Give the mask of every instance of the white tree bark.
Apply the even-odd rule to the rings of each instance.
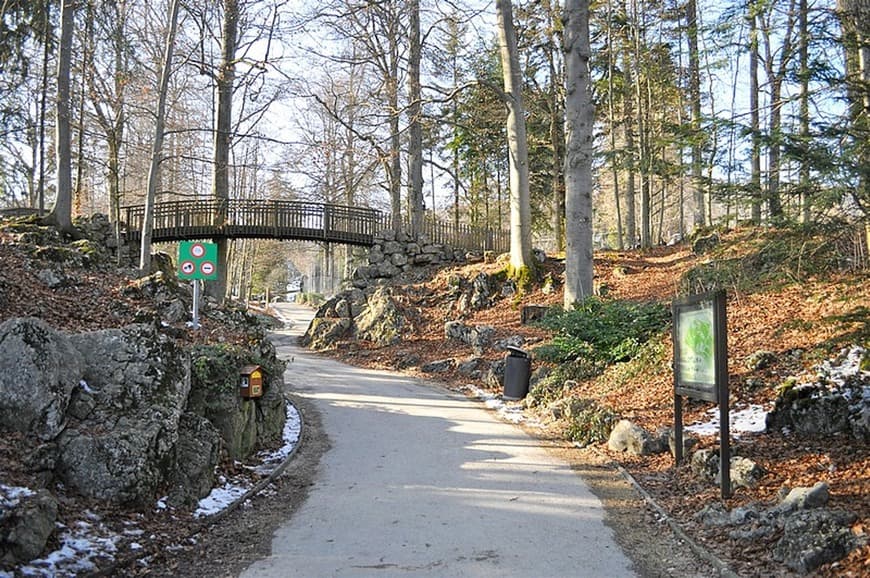
[[[506,125],[509,152],[510,214],[511,239],[510,244],[510,265],[517,272],[532,266],[531,249],[531,219],[528,158],[528,147],[522,95],[522,71],[520,70],[516,34],[512,17],[512,8],[509,0],[497,0],[496,5],[498,20],[498,34],[508,115]]]
[[[565,159],[566,233],[566,278],[563,304],[566,309],[593,294],[592,207],[591,193],[593,186],[592,172],[594,111],[591,95],[589,63],[590,55],[589,24],[589,0],[565,0],[564,25],[566,76],[566,155]]]

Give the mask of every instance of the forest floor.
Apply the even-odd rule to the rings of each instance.
[[[735,277],[728,293],[728,348],[732,407],[755,405],[769,409],[783,379],[812,374],[814,367],[849,345],[868,347],[868,267],[808,276],[802,254],[783,260],[791,273],[766,286],[748,287]],[[318,416],[299,401],[307,425],[298,468],[290,468],[266,494],[210,527],[179,512],[114,511],[68,496],[62,497],[62,516],[76,509],[137,524],[149,539],[142,553],[127,557],[126,574],[162,576],[213,569],[215,575],[230,576],[258,557],[267,556],[272,531],[299,505],[314,478],[318,455],[328,447],[327,433],[317,430]],[[539,424],[530,430],[559,450],[586,475],[608,477],[617,465],[625,469],[683,531],[743,576],[793,576],[770,557],[770,543],[762,540],[749,545],[730,540],[722,529],[702,527],[693,517],[703,506],[721,500],[717,486],[693,477],[687,466],[676,467],[668,454],[638,458],[609,451],[603,442],[579,449],[566,441],[565,423],[529,407],[524,411]],[[760,464],[768,473],[754,489],[739,488],[724,504],[729,510],[751,502],[773,503],[781,487],[811,486],[822,480],[830,485],[831,506],[857,513],[854,533],[865,533],[870,525],[870,457],[866,443],[845,437],[805,438],[774,432],[733,436],[738,451]],[[88,331],[132,323],[154,304],[126,290],[130,277],[108,271],[77,270],[63,287],[50,289],[36,276],[40,265],[9,236],[0,232],[0,322],[12,317],[34,316],[66,331]],[[474,277],[481,269],[495,274],[503,266],[476,264],[433,272],[431,278],[397,291],[397,298],[414,323],[400,343],[379,348],[357,341],[325,354],[356,365],[397,370],[402,359],[418,356],[418,367],[427,361],[471,356],[468,346],[444,338],[444,322],[454,319],[453,301],[447,297],[450,276]],[[669,302],[678,294],[683,274],[711,260],[709,255],[696,256],[686,245],[649,250],[595,253],[596,287],[605,287],[609,298]],[[669,336],[661,335],[665,360],[628,379],[616,379],[613,372],[578,382],[564,394],[593,399],[651,431],[673,424],[673,390]],[[502,297],[491,308],[469,314],[463,321],[470,325],[492,325],[498,339],[522,334],[530,344],[549,339],[547,330],[519,323],[521,306],[561,304],[559,285],[549,294],[537,286],[519,297]],[[817,576],[870,576],[870,545],[816,571]],[[25,473],[15,455],[27,441],[6,435],[0,442],[0,470],[6,482],[25,484]],[[749,230],[727,234],[716,260],[740,259],[747,247],[769,242],[768,238]],[[231,342],[242,337],[208,317],[196,340]],[[632,524],[638,515],[640,500],[619,504],[626,492],[610,495],[610,506]],[[706,421],[710,404],[690,401],[685,409],[685,423]],[[777,360],[763,369],[748,370],[746,359],[758,351],[774,351]],[[467,390],[468,379],[456,373],[437,376],[450,387]],[[662,522],[658,512],[650,509],[640,513],[654,532]],[[544,267],[557,279],[562,279],[562,262],[548,258]],[[701,439],[701,448],[714,446],[713,436]],[[652,575],[686,575],[678,568]],[[492,351],[484,355],[494,361],[505,354]],[[117,566],[107,566],[106,574],[118,573]]]
[[[761,285],[739,276],[729,279],[727,308],[730,408],[771,409],[779,387],[787,378],[808,379],[823,360],[833,358],[844,348],[855,345],[867,348],[870,299],[867,267],[812,275],[811,255],[802,255],[814,244],[805,240],[803,248],[793,239],[779,240],[760,231],[746,230],[727,233],[714,255],[695,255],[686,244],[644,251],[608,251],[595,254],[595,286],[604,287],[608,298],[669,303],[680,293],[681,280],[688,271],[713,262],[745,262],[743,266],[767,268]],[[767,473],[756,488],[738,488],[729,499],[722,500],[718,486],[693,476],[688,465],[676,467],[670,453],[640,457],[609,451],[605,442],[566,452],[569,459],[590,463],[608,462],[623,467],[687,534],[742,576],[792,576],[787,568],[771,559],[772,540],[758,540],[750,544],[729,539],[727,529],[703,527],[693,516],[706,505],[719,501],[729,510],[751,503],[774,505],[782,488],[809,487],[822,480],[830,486],[830,507],[854,511],[859,517],[852,531],[858,535],[870,531],[870,454],[866,442],[844,436],[808,438],[780,432],[732,433],[733,451],[758,463]],[[398,292],[397,300],[414,321],[413,329],[394,345],[382,348],[352,340],[327,353],[354,365],[398,370],[412,355],[418,368],[429,361],[451,358],[462,360],[472,355],[471,349],[460,341],[445,339],[444,323],[455,318],[448,280],[457,275],[471,280],[480,270],[495,274],[505,265],[477,263],[438,272],[433,278]],[[628,378],[618,364],[598,377],[577,382],[562,395],[590,399],[652,432],[674,424],[671,336],[660,336],[665,359]],[[502,297],[491,308],[467,314],[461,321],[469,326],[490,325],[496,329],[494,341],[521,334],[530,345],[550,338],[547,330],[521,323],[520,310],[525,305],[561,305],[562,295],[557,283],[557,290],[546,293],[536,286],[521,296]],[[870,550],[869,546],[854,551],[846,558],[815,571],[818,576],[870,576]],[[553,418],[545,408],[525,408],[524,413],[537,424],[537,436],[553,440],[569,439],[565,422]],[[684,424],[709,422],[712,404],[686,398]],[[455,370],[434,377],[454,388],[468,390],[468,379]],[[756,352],[772,352],[774,361],[762,369],[751,369],[747,362]],[[543,266],[555,279],[562,279],[564,264],[551,258]],[[719,446],[717,434],[700,438],[698,448]],[[483,354],[492,361],[504,356],[502,351]],[[777,261],[773,266],[757,256],[760,252]]]

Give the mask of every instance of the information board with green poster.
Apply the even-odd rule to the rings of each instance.
[[[178,267],[178,275],[181,280],[212,280],[218,278],[217,266],[218,252],[217,245],[213,243],[197,241],[184,241],[179,244]]]
[[[726,299],[725,291],[716,291],[675,300],[672,304],[673,319],[674,419],[674,452],[677,465],[682,461],[683,446],[682,395],[718,404],[720,428],[720,470],[721,494],[724,499],[730,496],[730,442]]]

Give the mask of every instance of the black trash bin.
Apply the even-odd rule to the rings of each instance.
[[[527,395],[529,390],[530,368],[531,360],[529,354],[525,351],[516,347],[508,346],[509,353],[506,357],[503,395],[503,399],[508,400],[518,400],[522,399]]]

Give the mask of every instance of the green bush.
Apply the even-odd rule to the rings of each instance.
[[[568,311],[553,311],[538,324],[556,333],[552,342],[536,349],[535,354],[538,358],[555,363],[576,363],[577,377],[590,377],[601,373],[607,365],[632,359],[640,352],[643,345],[652,337],[661,333],[670,320],[670,309],[664,304],[601,299],[592,296]]]

